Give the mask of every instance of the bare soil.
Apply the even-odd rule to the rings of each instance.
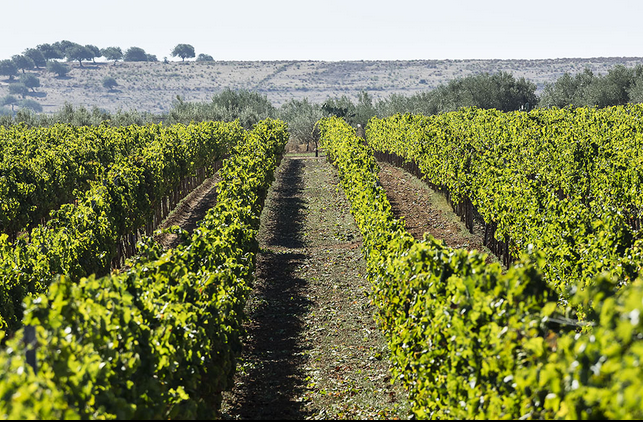
[[[469,231],[461,220],[454,212],[442,194],[433,190],[420,180],[404,170],[384,162],[379,162],[380,170],[379,176],[381,185],[385,190],[395,216],[405,220],[407,230],[417,239],[422,239],[426,232],[435,238],[441,240],[449,247],[470,250],[475,250],[487,253],[489,262],[498,260],[483,244],[484,227],[480,222],[474,221],[473,233]]]
[[[216,183],[220,180],[217,174],[207,179],[183,199],[159,226],[158,229],[166,229],[172,226],[178,226],[184,230],[191,234],[198,225],[198,222],[202,220],[209,209],[213,207],[216,203],[217,196],[216,189]],[[181,243],[181,238],[176,234],[168,232],[155,236],[155,240],[161,244],[166,249],[174,248]]]

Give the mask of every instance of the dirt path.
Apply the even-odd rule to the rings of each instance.
[[[484,227],[475,221],[473,233],[469,232],[465,225],[453,211],[442,194],[434,191],[417,178],[404,170],[383,162],[379,162],[380,170],[379,176],[381,184],[384,188],[394,213],[397,218],[403,217],[406,222],[406,229],[417,239],[422,239],[425,232],[430,234],[437,239],[443,240],[448,247],[482,251],[489,254],[488,262],[497,261],[497,259],[483,244]]]
[[[387,345],[373,318],[375,311],[367,296],[370,287],[365,277],[366,267],[360,252],[361,238],[344,195],[338,187],[336,171],[323,157],[315,158],[313,153],[284,156],[266,203],[258,236],[262,250],[257,259],[257,280],[246,310],[249,317],[243,355],[238,365],[234,388],[224,394],[222,412],[224,419],[407,419],[409,415],[406,394],[397,382],[392,385]],[[380,179],[397,217],[404,217],[409,231],[420,240],[426,231],[452,247],[483,250],[481,227],[476,227],[471,235],[442,196],[405,171],[381,162]],[[191,232],[216,200],[216,177],[208,180],[182,201],[164,223],[165,227],[176,224]],[[175,247],[180,240],[174,235],[165,234],[158,239],[168,247]]]
[[[159,230],[175,225],[179,226],[190,233],[196,228],[199,221],[203,219],[208,210],[213,207],[216,203],[217,196],[215,186],[219,179],[218,174],[207,179],[199,186],[178,203],[176,207],[159,226]],[[155,236],[155,240],[168,249],[178,246],[181,240],[176,234],[164,233],[163,234]]]
[[[239,364],[234,389],[224,395],[223,414],[225,419],[381,419],[406,418],[408,414],[406,395],[397,382],[391,386],[387,345],[373,318],[375,311],[367,296],[370,288],[365,276],[366,268],[359,249],[361,239],[343,193],[337,189],[338,180],[334,169],[322,158],[310,156],[285,156],[265,204],[259,236],[262,252],[258,257],[257,282],[247,308],[249,319],[244,353]]]

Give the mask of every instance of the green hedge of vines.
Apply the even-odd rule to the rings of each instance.
[[[26,362],[25,354],[32,346],[23,342],[24,329],[17,332],[0,354],[0,417],[8,419],[82,418],[87,419],[208,418],[218,415],[222,390],[229,387],[240,348],[239,338],[245,300],[251,284],[258,245],[255,239],[264,198],[288,136],[286,125],[279,121],[267,120],[260,122],[224,163],[218,188],[218,201],[185,244],[165,252],[152,243],[145,244],[143,254],[133,261],[130,270],[100,278],[92,276],[76,281],[63,275],[49,288],[49,293],[27,298],[24,325],[36,327],[36,371]]]
[[[372,297],[379,309],[377,317],[388,339],[396,373],[408,390],[414,414],[419,418],[470,419],[643,418],[643,371],[640,364],[643,354],[643,319],[639,317],[643,304],[643,280],[637,279],[620,290],[615,288],[618,279],[600,275],[584,289],[569,293],[569,308],[562,310],[557,307],[558,293],[544,278],[539,269],[544,265],[543,258],[524,255],[518,263],[505,271],[497,264],[485,264],[485,254],[448,248],[427,234],[423,241],[415,241],[404,229],[404,224],[394,218],[384,191],[377,182],[377,164],[369,147],[365,146],[346,123],[338,119],[321,120],[322,144],[339,171],[342,186],[351,204],[353,214],[364,237],[363,251],[368,263],[368,275],[373,287]],[[589,310],[582,323],[573,312],[579,307]]]
[[[14,330],[19,326],[22,313],[22,301],[26,294],[33,294],[45,291],[53,274],[66,274],[75,279],[93,274],[104,275],[110,270],[111,261],[117,254],[117,247],[121,238],[146,224],[153,216],[157,204],[176,187],[183,178],[193,174],[198,169],[209,166],[221,158],[244,137],[244,129],[237,123],[208,122],[184,126],[180,125],[155,129],[153,138],[136,152],[121,158],[107,167],[96,181],[89,181],[89,189],[80,193],[77,204],[67,203],[50,212],[50,220],[33,228],[28,235],[11,242],[7,234],[0,234],[0,329]],[[150,137],[150,127],[119,128],[134,137]]]

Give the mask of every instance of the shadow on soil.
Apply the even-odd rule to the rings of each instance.
[[[248,337],[245,346],[245,359],[237,376],[237,383],[232,406],[222,415],[224,419],[303,420],[310,415],[299,398],[304,394],[306,383],[303,368],[306,352],[300,337],[303,327],[303,316],[311,305],[305,294],[306,280],[298,277],[295,272],[308,260],[306,253],[298,249],[304,247],[303,234],[304,227],[303,168],[305,163],[300,160],[288,159],[281,164],[286,166],[282,174],[280,183],[274,187],[271,210],[266,221],[270,224],[268,237],[263,246],[267,249],[257,256],[257,279],[252,300],[248,308],[250,322],[247,328]]]
[[[274,223],[271,229],[270,237],[266,241],[266,247],[272,247],[301,248],[305,245],[303,234],[305,201],[302,197],[303,193],[303,168],[305,164],[305,159],[291,159],[284,160],[285,168],[282,175],[282,180],[278,187],[275,188],[273,200],[278,204],[274,211],[273,219]]]

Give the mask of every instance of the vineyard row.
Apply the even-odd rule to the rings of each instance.
[[[0,235],[0,328],[14,330],[20,325],[23,298],[28,294],[36,294],[46,290],[53,274],[65,274],[75,280],[92,274],[103,275],[123,263],[125,257],[134,253],[134,245],[143,233],[149,234],[183,194],[187,193],[186,185],[195,181],[193,177],[211,173],[231,147],[244,139],[244,129],[237,123],[210,122],[184,126],[174,126],[169,129],[157,128],[158,134],[137,152],[121,158],[99,172],[97,179],[89,182],[89,188],[83,192],[73,191],[79,195],[75,202],[62,204],[58,209],[50,211],[47,223],[35,226],[29,233],[11,242],[7,234]],[[151,127],[129,127],[127,133],[149,137]]]
[[[372,152],[342,119],[326,119],[321,122],[321,143],[339,172],[342,186],[351,204],[351,211],[363,235],[363,249],[381,326],[387,336],[396,373],[409,391],[412,408],[417,418],[458,419],[518,419],[587,418],[640,419],[643,415],[643,401],[639,399],[643,384],[643,318],[639,318],[643,305],[643,281],[640,277],[618,290],[614,279],[603,275],[593,278],[584,289],[577,289],[568,295],[568,304],[563,310],[558,303],[559,293],[546,279],[540,268],[546,266],[542,256],[521,256],[516,264],[504,271],[499,264],[487,264],[483,253],[450,248],[428,235],[421,241],[414,240],[401,221],[395,219],[385,193],[377,180],[378,166]],[[578,309],[584,309],[583,321],[574,311]]]
[[[26,298],[25,326],[7,341],[7,347],[0,354],[0,416],[5,419],[95,419],[110,418],[129,419],[210,418],[220,410],[221,391],[229,387],[240,348],[240,337],[243,309],[252,279],[258,245],[256,239],[261,209],[276,167],[288,137],[286,126],[280,121],[266,120],[260,123],[234,147],[219,172],[217,204],[209,211],[194,234],[178,247],[165,251],[152,241],[140,243],[140,254],[130,261],[127,270],[99,278],[93,275],[76,280],[69,276],[60,276],[49,288],[47,294],[31,295]]]
[[[466,109],[437,116],[399,115],[384,119],[372,118],[367,128],[366,138],[369,146],[379,153],[397,156],[417,169],[422,178],[433,186],[447,193],[454,204],[471,220],[471,214],[479,214],[485,223],[487,231],[486,242],[509,264],[523,253],[534,251],[544,255],[546,264],[542,269],[547,279],[563,297],[573,288],[582,288],[588,281],[601,274],[607,274],[626,283],[639,277],[643,262],[643,233],[640,229],[643,207],[643,105],[632,105],[603,109],[540,109],[529,112],[504,113],[494,110]]]

